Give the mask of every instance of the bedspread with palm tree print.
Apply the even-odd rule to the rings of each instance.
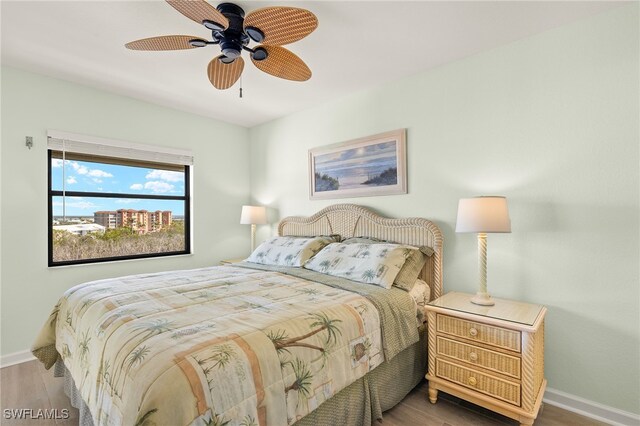
[[[58,302],[33,346],[33,353],[49,366],[55,361],[51,356],[62,358],[91,413],[96,425],[289,425],[303,417],[332,396],[383,362],[380,316],[374,304],[359,294],[276,272],[226,266],[131,276],[82,284],[69,289]]]

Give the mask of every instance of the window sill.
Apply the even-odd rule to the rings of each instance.
[[[162,256],[148,257],[129,259],[114,260],[101,262],[80,263],[76,264],[62,265],[55,265],[47,266],[47,268],[52,270],[61,269],[81,267],[98,266],[102,265],[121,264],[125,262],[129,262],[150,261],[157,260],[170,259],[182,257],[190,257],[194,256],[194,253],[187,254],[181,254]]]

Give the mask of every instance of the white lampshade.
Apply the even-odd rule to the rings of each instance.
[[[456,232],[461,233],[511,233],[511,225],[506,198],[499,196],[482,196],[472,198],[460,199],[459,201],[456,225]]]
[[[242,207],[240,223],[243,224],[267,224],[266,215],[266,208],[263,206],[250,206],[246,205]]]

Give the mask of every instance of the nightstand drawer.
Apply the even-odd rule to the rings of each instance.
[[[457,364],[436,358],[436,375],[465,387],[518,406],[520,406],[520,384],[512,382],[469,369]]]
[[[437,338],[437,354],[446,356],[490,370],[510,376],[516,379],[520,379],[521,375],[521,362],[520,358],[485,349],[439,336]]]
[[[480,342],[501,348],[519,352],[521,351],[521,332],[515,331],[499,327],[486,325],[473,322],[445,315],[437,314],[437,329],[438,333],[444,333],[470,340]]]

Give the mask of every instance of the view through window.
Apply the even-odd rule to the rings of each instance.
[[[164,164],[80,154],[64,153],[50,149],[49,154],[49,266],[105,261],[189,253],[189,166]]]

